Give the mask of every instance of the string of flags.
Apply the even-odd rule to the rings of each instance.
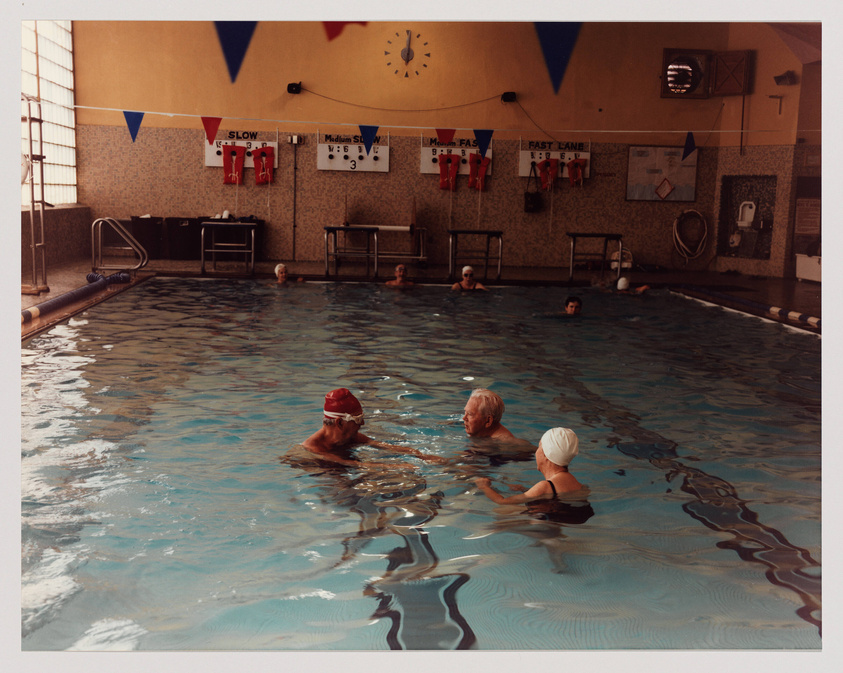
[[[535,22],[534,26],[542,51],[554,93],[558,93],[579,34],[581,22]],[[258,25],[258,21],[215,21],[215,28],[231,82],[236,81]],[[494,130],[484,129],[473,129],[478,152],[469,156],[471,187],[483,190],[485,171],[489,161],[486,155]],[[239,156],[237,148],[229,152],[224,152],[226,183],[241,184],[243,158]],[[322,21],[328,42],[337,38],[351,23],[366,27],[367,21]],[[144,116],[144,112],[122,111],[133,143],[137,138]],[[213,144],[221,123],[222,117],[201,116],[208,144]],[[372,125],[360,125],[359,130],[368,156],[379,127]],[[272,165],[274,157],[269,158],[269,169],[267,169],[267,157],[265,152],[259,157],[261,164],[259,185],[272,181]],[[446,146],[453,141],[456,129],[437,129],[436,133],[439,143]],[[440,165],[443,182],[453,190],[455,172],[450,166]],[[683,161],[696,150],[693,133],[688,131],[682,157]],[[226,148],[236,148],[234,144]]]
[[[534,25],[555,93],[557,93],[578,37],[581,22],[535,22]],[[255,21],[215,21],[214,25],[231,82],[235,82],[245,59],[259,22]],[[367,21],[322,21],[329,42],[337,38],[348,25],[354,24],[366,27]],[[124,115],[134,143],[143,119],[143,112],[124,111]],[[210,142],[210,136],[215,135],[216,129],[212,134],[209,125],[217,118],[203,117],[203,123]],[[478,143],[485,142],[478,138]],[[485,155],[485,150],[480,153]]]

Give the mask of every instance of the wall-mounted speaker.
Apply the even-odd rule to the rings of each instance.
[[[661,97],[668,98],[700,99],[709,97],[709,88],[711,52],[707,50],[700,50],[665,48],[663,52],[663,62],[661,74]]]

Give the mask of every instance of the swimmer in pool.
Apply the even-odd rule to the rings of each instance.
[[[495,393],[485,388],[477,388],[471,394],[464,408],[464,413],[462,418],[467,435],[474,438],[486,437],[496,439],[514,439],[514,435],[500,423],[504,410],[504,403],[501,397]]]
[[[636,294],[640,295],[650,288],[648,285],[643,285],[636,288],[630,288],[630,283],[627,277],[623,276],[618,279],[617,284],[617,292],[620,294]]]
[[[570,296],[565,300],[564,309],[564,313],[567,315],[577,315],[581,313],[582,307],[582,302],[580,298],[576,296]]]
[[[282,263],[280,263],[275,266],[274,271],[277,280],[275,284],[283,285],[281,284],[286,284],[288,277],[288,272],[286,266]],[[300,277],[297,280],[297,282],[304,282],[304,278]]]
[[[578,492],[584,487],[569,471],[569,463],[578,453],[578,440],[576,434],[570,429],[558,427],[547,431],[543,436],[535,453],[536,466],[545,478],[522,493],[509,496],[504,496],[492,488],[490,479],[483,477],[475,479],[475,483],[488,498],[499,504],[517,504],[531,501],[556,498],[558,494]],[[512,485],[513,490],[520,490],[524,487]]]
[[[474,269],[470,266],[464,266],[462,270],[462,280],[452,285],[451,289],[462,291],[486,290],[488,289],[479,282],[474,280]]]
[[[398,264],[395,268],[395,278],[386,282],[385,285],[392,287],[412,287],[414,283],[406,279],[406,268],[404,264]]]
[[[361,404],[348,389],[340,388],[330,392],[325,396],[323,424],[319,430],[302,443],[303,447],[318,458],[342,465],[360,467],[400,467],[395,463],[366,462],[356,459],[350,452],[355,445],[366,445],[385,450],[414,456],[428,462],[443,464],[448,461],[437,455],[425,454],[415,449],[374,440],[359,431],[364,424],[364,416]]]

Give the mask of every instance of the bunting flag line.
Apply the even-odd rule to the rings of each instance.
[[[686,138],[682,159],[683,161],[692,153],[697,150],[695,143],[694,137],[692,132],[688,132]]]
[[[351,24],[358,24],[364,26],[368,23],[365,21],[323,21],[323,26],[326,32],[329,42],[341,34],[346,25]]]
[[[493,130],[474,129],[475,140],[477,140],[479,153],[481,157],[485,157],[486,152],[490,143],[493,134]]]
[[[132,142],[135,142],[144,114],[143,112],[125,111],[123,113],[132,138]]]
[[[455,129],[442,129],[437,128],[436,131],[438,142],[445,145],[451,143],[455,134]]]
[[[202,122],[206,133],[206,138],[209,145],[213,144],[222,118],[218,117],[201,117]]]
[[[359,129],[365,145],[367,155],[369,154],[376,134],[379,127],[378,126],[360,125]]]
[[[257,21],[215,21],[215,26],[229,72],[231,83],[235,82],[257,24]]]
[[[557,94],[562,81],[581,26],[581,22],[535,22],[534,26],[540,42],[545,61],[554,89]]]

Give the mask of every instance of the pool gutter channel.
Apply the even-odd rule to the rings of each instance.
[[[821,319],[782,308],[757,302],[697,286],[677,285],[670,290],[697,299],[711,303],[743,313],[767,319],[820,335],[821,331]]]

